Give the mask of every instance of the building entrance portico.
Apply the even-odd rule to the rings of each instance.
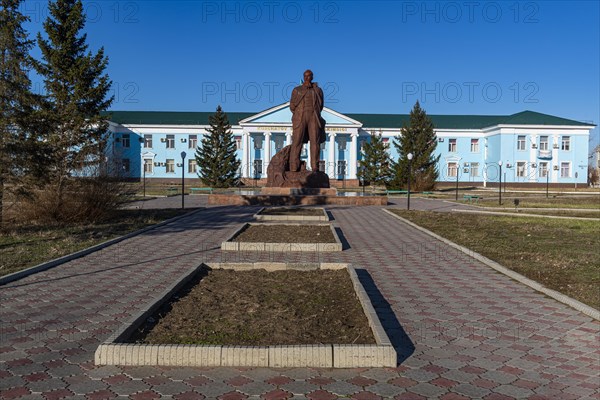
[[[242,162],[242,178],[262,179],[266,178],[268,164],[272,157],[285,146],[292,143],[292,132],[291,113],[288,102],[265,111],[240,121],[239,125],[242,127],[242,141],[243,145]],[[357,180],[357,174],[356,165],[359,151],[358,138],[362,123],[326,107],[325,106],[321,114],[325,120],[326,142],[321,145],[319,169],[326,173],[331,180]],[[300,158],[307,163],[310,167],[310,154],[305,145]]]

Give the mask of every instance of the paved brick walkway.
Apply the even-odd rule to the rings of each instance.
[[[24,398],[39,399],[80,398],[101,399],[121,396],[142,399],[162,398],[185,399],[208,398],[236,399],[247,398],[293,398],[332,399],[345,396],[360,399],[391,398],[409,399],[518,398],[600,399],[600,324],[568,307],[543,296],[385,214],[380,207],[333,207],[329,209],[345,241],[345,251],[337,254],[232,254],[219,251],[220,242],[251,217],[258,207],[217,207],[207,209],[67,264],[0,287],[0,395],[2,399]],[[358,369],[336,370],[321,369],[97,367],[92,363],[95,349],[118,325],[189,268],[204,261],[269,260],[340,260],[364,269],[359,274],[402,361],[396,369]]]

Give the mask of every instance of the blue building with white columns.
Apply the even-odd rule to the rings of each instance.
[[[479,186],[497,185],[500,180],[515,185],[532,186],[538,185],[568,186],[585,184],[587,180],[588,148],[589,134],[595,125],[531,111],[525,111],[512,115],[429,115],[434,124],[438,142],[436,153],[440,155],[438,168],[440,182],[458,182]],[[113,111],[110,122],[109,157],[121,166],[123,176],[133,179],[142,178],[169,181],[181,178],[182,170],[186,179],[196,179],[198,167],[194,157],[196,148],[209,127],[208,118],[213,112],[165,112]],[[349,185],[358,184],[357,175],[362,145],[375,134],[381,134],[393,160],[397,160],[398,155],[392,142],[410,118],[405,114],[342,114],[325,106],[322,115],[326,122],[327,141],[321,145],[319,169],[327,173],[334,184],[344,182]],[[280,149],[291,143],[292,130],[289,103],[285,103],[258,113],[227,112],[237,146],[237,155],[241,162],[240,174],[244,179],[265,180],[269,160]],[[310,166],[309,154],[305,148],[301,156]],[[187,154],[184,160],[181,156],[183,151]]]

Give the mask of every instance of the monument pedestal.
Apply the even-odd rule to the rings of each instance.
[[[337,196],[337,188],[313,188],[275,187],[265,187],[261,189],[261,195],[268,195],[291,196],[313,195],[320,196]]]

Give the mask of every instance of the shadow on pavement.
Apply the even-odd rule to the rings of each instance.
[[[398,361],[398,365],[400,365],[415,352],[415,347],[410,338],[396,317],[389,302],[384,297],[377,287],[373,279],[367,270],[363,269],[356,269],[357,275],[360,281],[368,295],[386,333],[390,339],[397,353]]]

